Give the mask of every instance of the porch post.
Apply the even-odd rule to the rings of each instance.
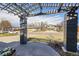
[[[25,17],[28,17],[24,14],[23,13],[20,17],[20,44],[27,44],[27,18]]]
[[[78,18],[78,13],[77,13],[73,11],[69,12],[66,14],[65,29],[65,44],[66,42],[65,47],[67,51],[76,52],[77,50],[77,30]]]

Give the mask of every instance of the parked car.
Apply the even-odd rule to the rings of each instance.
[[[15,34],[18,32],[12,31],[8,31],[8,33]]]
[[[3,33],[1,30],[0,33]]]

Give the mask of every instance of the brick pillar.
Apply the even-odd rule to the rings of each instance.
[[[78,17],[78,13],[73,12],[69,12],[66,14],[66,18],[64,19],[66,19],[65,24],[65,41],[66,45],[65,43],[66,47],[65,45],[67,51],[76,52],[77,50],[77,29]]]
[[[23,13],[20,17],[20,44],[26,44],[27,42],[27,19],[25,15]]]

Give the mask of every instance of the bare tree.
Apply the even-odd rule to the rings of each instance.
[[[41,31],[45,31],[47,28],[47,23],[45,22],[40,22],[39,27],[39,28]]]
[[[0,24],[0,27],[2,31],[9,31],[13,28],[12,27],[11,23],[7,20],[2,20]]]

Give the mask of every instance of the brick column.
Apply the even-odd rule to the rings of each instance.
[[[66,14],[66,18],[64,19],[66,19],[65,24],[65,44],[66,42],[65,46],[67,51],[76,52],[77,50],[77,30],[78,18],[78,13],[73,12],[69,12]]]

